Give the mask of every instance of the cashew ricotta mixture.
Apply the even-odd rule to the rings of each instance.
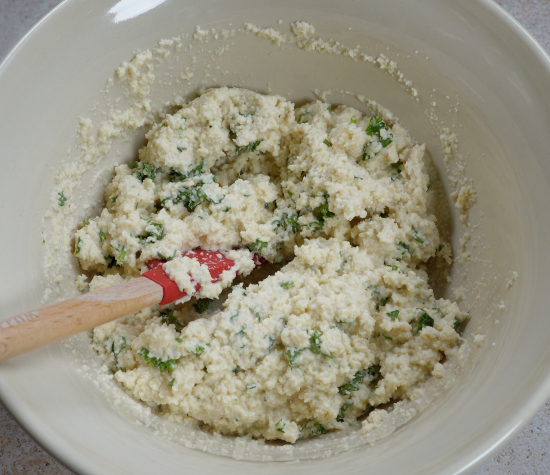
[[[429,285],[427,269],[451,263],[450,246],[440,236],[433,210],[439,205],[429,177],[424,145],[416,144],[403,126],[382,117],[364,115],[354,108],[317,101],[298,108],[280,96],[268,96],[241,89],[222,88],[209,90],[152,128],[136,162],[117,166],[105,196],[106,206],[98,217],[87,220],[75,235],[75,252],[83,269],[93,273],[92,291],[143,274],[150,259],[166,259],[165,269],[183,290],[190,288],[192,279],[203,284],[199,295],[168,306],[154,306],[94,329],[93,345],[123,386],[138,398],[174,420],[196,419],[215,432],[291,442],[347,428],[362,419],[365,432],[386,416],[393,403],[408,399],[425,379],[443,376],[445,359],[455,351],[460,338],[458,328],[466,318],[455,303],[435,297]],[[212,283],[207,269],[180,253],[197,248],[218,250],[237,262],[217,283]],[[270,275],[254,284],[233,281],[236,275],[254,277],[253,252],[271,263]],[[214,302],[231,283],[222,306]]]

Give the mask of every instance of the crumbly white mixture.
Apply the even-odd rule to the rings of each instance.
[[[431,375],[442,377],[446,355],[451,354],[460,338],[456,329],[466,317],[452,301],[437,299],[428,284],[427,261],[450,260],[450,245],[441,239],[431,209],[433,198],[423,146],[416,144],[402,125],[363,115],[357,110],[318,101],[298,108],[280,96],[266,96],[242,89],[212,89],[153,127],[136,163],[116,167],[114,177],[106,192],[106,207],[97,218],[90,219],[75,235],[75,252],[83,268],[97,273],[89,287],[93,290],[141,274],[149,259],[168,258],[165,268],[184,290],[191,284],[187,272],[208,285],[206,270],[177,256],[196,247],[221,250],[237,261],[241,275],[253,271],[252,251],[281,267],[277,272],[255,285],[235,285],[220,310],[204,313],[209,304],[233,278],[231,274],[214,287],[205,285],[208,294],[183,305],[155,306],[94,329],[92,344],[113,370],[116,378],[140,400],[158,405],[161,412],[174,419],[194,418],[217,432],[291,441],[345,428],[376,407],[406,399]],[[375,428],[386,412],[379,410],[364,420],[365,431]]]

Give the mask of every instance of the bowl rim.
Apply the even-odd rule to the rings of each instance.
[[[15,391],[0,378],[0,401],[10,415],[33,440],[51,456],[67,468],[77,474],[107,474],[96,465],[79,455],[48,427],[39,420],[32,418],[20,403]],[[550,372],[532,393],[528,401],[490,436],[487,438],[480,454],[468,463],[463,463],[459,470],[445,471],[446,475],[456,475],[470,473],[487,461],[529,424],[550,396]],[[545,71],[550,80],[550,55],[526,28],[499,4],[494,0],[466,0],[471,7],[484,9],[502,26],[513,33],[518,41],[534,58]],[[0,78],[23,47],[40,34],[43,28],[48,28],[51,18],[60,15],[62,11],[79,0],[62,0],[36,23],[10,50],[0,64]]]

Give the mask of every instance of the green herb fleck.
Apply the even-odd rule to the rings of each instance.
[[[454,326],[453,324],[455,332],[456,330],[457,332],[460,326],[463,322],[463,321],[455,317]]]
[[[345,413],[349,406],[353,405],[353,402],[345,402],[341,407],[336,419],[339,422],[343,422],[345,418]]]
[[[82,241],[81,237],[78,237],[78,240],[75,247],[74,255],[78,255],[80,253],[81,249],[81,245]]]
[[[162,372],[166,371],[171,372],[175,367],[176,363],[176,359],[170,359],[166,361],[163,361],[155,357],[148,357],[149,350],[143,347],[138,352],[139,355],[141,355],[148,365],[150,364],[158,368]]]
[[[201,160],[197,166],[186,173],[184,173],[180,170],[178,168],[174,168],[170,174],[170,181],[174,182],[183,181],[187,180],[187,179],[201,175],[204,166],[205,158],[201,156]]]
[[[169,325],[169,324],[180,325],[181,325],[174,315],[174,311],[172,310],[168,310],[168,311],[160,313],[161,321],[161,323]]]
[[[441,309],[436,307],[431,308],[436,311],[440,316],[440,318],[444,318],[445,316]]]
[[[332,359],[335,359],[335,356],[331,354],[326,354],[321,352],[321,346],[322,342],[321,337],[323,333],[316,330],[315,330],[313,334],[309,339],[310,343],[310,351],[315,354],[320,354],[324,356],[326,356]]]
[[[115,344],[113,341],[111,348],[111,352],[113,353],[115,362],[115,367],[116,369],[120,369],[118,363],[118,357],[121,353],[126,347],[127,345],[126,338],[123,336],[121,337],[122,343],[119,348],[118,352],[115,351]]]
[[[253,252],[256,252],[261,258],[263,249],[268,246],[268,242],[260,240],[258,237],[255,242],[248,245],[249,249]]]
[[[148,178],[154,181],[158,172],[161,168],[156,168],[150,164],[145,162],[140,162],[134,161],[130,163],[136,168],[136,175],[139,180],[143,181]]]
[[[62,192],[58,193],[58,203],[59,207],[63,207],[67,200],[67,199],[66,195],[65,197],[63,190]]]
[[[281,220],[274,220],[271,224],[275,224],[276,228],[281,228],[286,230],[289,226],[293,233],[299,232],[300,226],[297,221],[299,216],[296,214],[288,216],[288,213],[282,213]]]
[[[416,228],[412,227],[412,228],[414,235],[414,240],[419,243],[424,243],[424,240],[422,239],[418,236],[418,232]]]
[[[143,235],[137,236],[141,244],[150,243],[162,240],[165,234],[164,224],[160,223],[153,222],[149,222],[145,228]]]
[[[174,378],[172,379],[171,379],[169,383],[170,387],[173,387],[175,380],[175,378]]]
[[[247,390],[251,390],[256,388],[256,385],[250,385],[246,387]]]
[[[263,139],[261,139],[256,141],[252,142],[245,146],[240,146],[236,145],[236,153],[239,154],[246,151],[250,152],[254,152],[257,148],[260,143]]]
[[[352,115],[351,120],[350,122],[354,124],[358,123],[357,122],[357,119],[355,115]]]
[[[387,313],[387,315],[392,319],[390,320],[395,321],[399,314],[399,310],[394,310],[392,311]]]
[[[303,123],[307,122],[307,118],[304,119],[305,116],[311,113],[308,112],[310,111],[304,111],[300,116],[298,120],[298,123]]]
[[[166,261],[172,260],[175,256],[177,251],[175,249],[172,255],[168,257],[163,255],[163,254],[158,251],[157,252],[157,256],[162,260],[168,260]]]
[[[101,229],[99,232],[100,241],[102,241],[106,239],[106,235]]]
[[[200,356],[203,352],[204,351],[204,347],[200,345],[197,345],[194,351],[191,352],[195,354],[195,355]]]
[[[284,433],[285,433],[284,428],[286,424],[282,422],[282,419],[275,424],[276,428],[277,426],[277,431]]]
[[[313,210],[313,214],[317,220],[309,224],[309,225],[314,227],[315,231],[321,230],[324,226],[325,219],[330,218],[335,216],[335,214],[329,210],[328,201],[328,196],[325,195],[325,202]]]
[[[357,372],[352,380],[339,387],[339,394],[351,397],[351,391],[358,391],[359,389],[358,385],[361,384],[366,374],[361,372]]]
[[[434,323],[434,320],[425,310],[421,309],[416,309],[421,311],[421,316],[418,322],[417,333],[421,331],[424,327],[428,326],[433,327]]]
[[[300,355],[303,350],[289,349],[285,352],[285,354],[289,360],[289,367],[294,368],[296,364],[296,360]]]
[[[393,136],[390,132],[385,138],[381,138],[380,133],[381,129],[389,130],[383,120],[379,117],[374,116],[370,118],[369,124],[365,131],[367,135],[371,136],[376,137],[377,141],[383,149],[393,141]],[[371,143],[366,143],[363,149],[363,155],[362,159],[367,160],[378,154],[381,150],[377,151],[372,157],[368,153],[368,148]]]
[[[196,303],[193,306],[196,312],[200,314],[206,312],[213,301],[213,299],[204,298],[202,299],[198,299]]]
[[[326,430],[323,425],[322,425],[319,423],[315,423],[314,428],[311,430],[312,434],[317,435],[322,434],[326,434],[327,431]]]
[[[324,139],[323,142],[326,146],[327,144],[327,147],[332,147],[332,143],[327,139]]]
[[[401,249],[401,254],[404,255],[409,252],[411,259],[414,255],[415,254],[411,251],[410,247],[402,242],[401,241],[398,245]]]
[[[279,285],[283,288],[292,288],[296,286],[292,280],[288,280],[288,281],[283,282]]]
[[[185,147],[184,147],[177,146],[177,150],[180,152],[184,152],[182,151],[186,150],[188,149]]]

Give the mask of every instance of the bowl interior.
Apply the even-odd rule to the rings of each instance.
[[[367,464],[375,473],[447,474],[467,472],[523,426],[550,394],[550,349],[546,343],[550,322],[546,317],[549,258],[543,244],[550,227],[546,204],[550,199],[550,167],[545,155],[550,146],[550,61],[523,30],[490,1],[441,1],[431,0],[372,2],[309,0],[247,0],[187,2],[154,0],[139,2],[101,0],[88,5],[66,0],[22,41],[0,68],[0,129],[3,135],[4,182],[0,190],[5,232],[0,234],[5,269],[0,278],[1,320],[41,305],[45,288],[44,270],[43,215],[51,206],[55,177],[66,161],[76,159],[75,132],[81,114],[99,123],[111,107],[120,108],[132,98],[109,104],[108,99],[122,91],[101,92],[114,70],[140,50],[153,48],[160,39],[191,34],[199,24],[203,29],[235,29],[247,22],[289,33],[289,22],[304,19],[316,27],[315,36],[336,40],[377,58],[381,53],[390,58],[418,92],[418,102],[404,84],[372,62],[276,44],[251,34],[237,33],[226,40],[182,41],[194,44],[192,52],[176,51],[159,67],[151,97],[151,109],[161,111],[179,95],[188,101],[199,88],[227,85],[280,94],[299,104],[316,98],[314,92],[333,90],[326,100],[369,110],[353,96],[358,93],[391,109],[419,142],[425,142],[450,194],[456,188],[448,173],[473,181],[479,199],[469,214],[469,262],[455,262],[449,295],[462,294],[461,309],[472,312],[466,335],[468,354],[459,372],[446,383],[433,387],[434,402],[390,436],[370,446],[363,445],[325,459],[298,462],[285,468],[296,473],[360,472]],[[260,465],[193,450],[176,438],[166,439],[175,428],[167,423],[149,428],[135,413],[146,410],[137,404],[125,417],[121,392],[105,397],[103,389],[110,382],[90,377],[101,366],[83,336],[53,345],[0,364],[0,393],[6,406],[45,447],[76,471],[83,473],[149,473],[161,467],[185,472],[241,473],[260,469]],[[101,165],[101,180],[93,182],[98,169],[88,171],[74,195],[75,217],[93,215],[114,162],[130,161],[143,141],[145,127],[116,142]],[[445,126],[459,137],[459,151],[446,163],[439,136]],[[453,206],[453,249],[458,256],[465,230]],[[307,448],[326,455],[340,451],[347,441],[334,438],[321,447]],[[73,257],[66,253],[66,272],[74,277],[78,274]],[[261,464],[264,473],[277,473],[282,468],[275,462]],[[67,278],[61,285],[63,296],[74,292]],[[470,343],[475,334],[487,336],[478,348]],[[197,432],[195,446],[211,443]],[[515,271],[520,277],[509,289],[507,283]],[[188,82],[180,77],[191,70],[195,74]],[[217,51],[224,43],[230,48],[218,57]],[[228,455],[241,456],[233,443]]]

